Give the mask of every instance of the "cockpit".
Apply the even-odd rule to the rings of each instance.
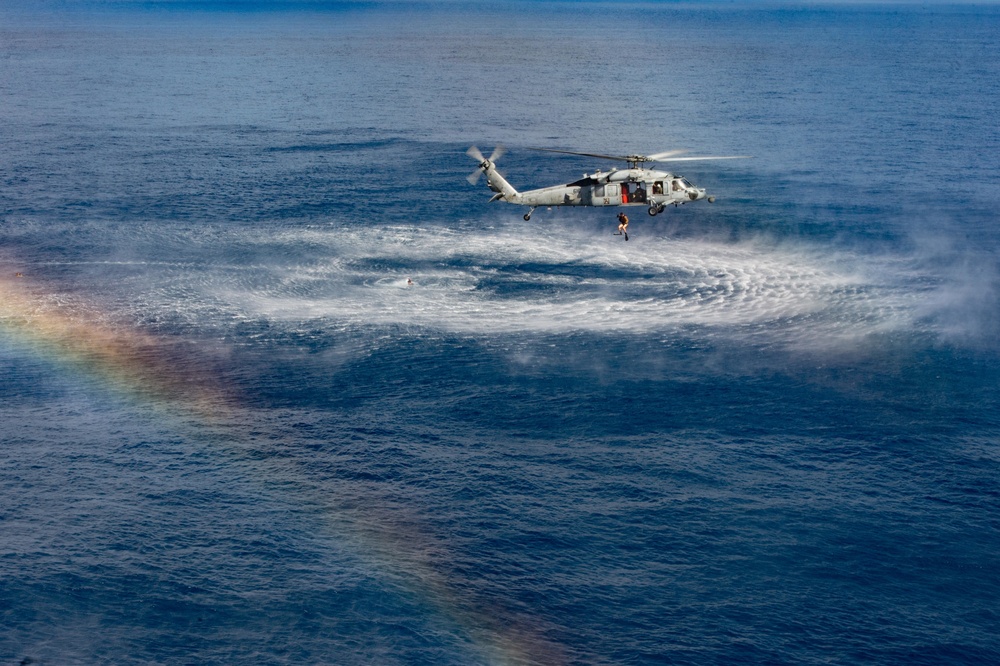
[[[672,185],[672,191],[679,192],[693,189],[693,185],[686,179],[682,177],[678,177],[673,180]]]

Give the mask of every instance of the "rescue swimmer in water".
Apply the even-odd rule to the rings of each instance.
[[[711,204],[716,198],[707,194],[705,188],[697,188],[681,175],[642,167],[644,163],[740,159],[751,156],[678,156],[687,151],[676,150],[647,155],[610,155],[538,148],[532,150],[590,157],[626,162],[629,168],[584,174],[582,179],[566,184],[519,192],[496,170],[495,162],[506,150],[498,145],[488,159],[474,145],[466,153],[479,163],[477,170],[467,178],[474,185],[482,174],[486,174],[488,187],[495,193],[490,201],[500,201],[530,207],[523,217],[527,222],[535,208],[559,206],[646,206],[650,216],[655,216],[669,205],[678,205],[707,198]]]

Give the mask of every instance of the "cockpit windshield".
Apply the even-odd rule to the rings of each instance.
[[[672,191],[681,191],[686,190],[693,189],[693,185],[685,178],[674,178],[672,185]]]

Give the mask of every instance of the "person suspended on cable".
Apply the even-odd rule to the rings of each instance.
[[[629,219],[623,212],[619,212],[617,216],[619,222],[618,231],[616,235],[624,235],[626,242],[628,239],[627,228],[629,223]]]

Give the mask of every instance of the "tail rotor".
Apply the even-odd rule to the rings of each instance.
[[[475,185],[478,181],[479,177],[498,159],[505,153],[505,148],[498,144],[489,158],[484,157],[481,151],[476,146],[472,146],[465,152],[479,163],[479,167],[467,177],[469,183]]]

